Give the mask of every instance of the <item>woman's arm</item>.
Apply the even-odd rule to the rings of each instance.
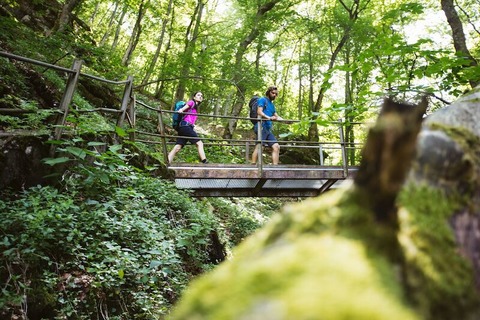
[[[186,104],[185,102],[185,106],[179,109],[180,114],[181,113],[185,112],[190,109],[190,108],[194,106],[194,102],[193,100],[189,100],[189,102],[188,100]]]

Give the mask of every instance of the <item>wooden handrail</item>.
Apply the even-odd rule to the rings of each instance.
[[[161,143],[166,163],[168,163],[167,139],[175,139],[179,136],[166,134],[166,126],[163,120],[163,115],[171,115],[174,111],[161,108],[156,108],[136,99],[133,91],[135,87],[132,76],[128,76],[126,81],[114,81],[87,74],[81,72],[82,60],[75,60],[70,69],[1,51],[0,55],[7,58],[43,66],[59,71],[66,72],[69,76],[62,100],[59,106],[55,132],[55,138],[60,140],[70,107],[80,75],[94,80],[117,85],[125,85],[120,109],[104,108],[97,108],[86,110],[74,110],[79,113],[90,112],[105,112],[118,114],[116,126],[123,126],[125,119],[131,128],[129,140],[147,143]],[[338,126],[340,142],[283,141],[279,140],[278,143],[284,148],[318,148],[320,164],[324,164],[323,154],[324,150],[341,150],[342,165],[345,177],[349,176],[348,167],[347,150],[359,149],[360,143],[345,143],[343,128],[347,123],[340,119],[329,123]],[[158,114],[160,134],[143,132],[136,129],[137,106],[141,106]],[[198,138],[204,141],[213,141],[217,143],[205,143],[206,146],[245,146],[245,153],[247,162],[251,144],[256,145],[255,141],[251,139],[236,140],[232,139],[210,138]],[[232,119],[244,121],[258,120],[261,124],[263,120],[246,117],[240,117],[224,115],[217,115],[197,113],[198,117],[221,119]],[[0,109],[0,114],[21,114],[37,111],[10,109]],[[262,157],[264,141],[256,141],[261,142],[259,155],[257,163],[260,175],[264,166]],[[145,135],[159,138],[161,142],[139,138],[136,135]],[[277,123],[299,123],[301,120],[276,120]],[[365,124],[358,122],[348,122],[348,125]]]

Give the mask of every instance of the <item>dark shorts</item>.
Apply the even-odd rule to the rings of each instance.
[[[270,147],[272,147],[276,142],[277,144],[277,140],[276,138],[270,130],[263,128],[262,129],[261,136],[261,140],[263,140],[263,143]],[[259,144],[258,137],[256,143],[257,144]],[[257,136],[257,131],[255,131],[255,135]]]
[[[184,121],[183,120],[180,124],[178,131],[178,136],[191,137],[189,138],[185,138],[181,137],[177,138],[176,143],[177,144],[184,146],[188,141],[192,144],[196,144],[198,141],[202,140],[198,138],[198,134],[194,131],[193,125],[188,124]]]

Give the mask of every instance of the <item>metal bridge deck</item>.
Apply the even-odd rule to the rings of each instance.
[[[345,168],[341,167],[325,166],[297,165],[265,165],[261,168],[254,165],[242,164],[202,164],[180,163],[169,166],[174,172],[175,182],[178,189],[191,189],[194,196],[227,197],[233,196],[238,197],[248,196],[263,197],[305,197],[316,196],[334,187],[341,181],[352,177],[358,168],[354,167]]]

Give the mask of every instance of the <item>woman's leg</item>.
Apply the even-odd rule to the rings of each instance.
[[[206,161],[206,156],[204,151],[203,142],[200,140],[196,142],[197,150],[198,150],[198,154],[200,158],[201,161],[204,162]]]
[[[183,146],[184,145],[176,144],[172,149],[168,155],[168,161],[170,165],[172,163],[175,156],[182,148]]]

